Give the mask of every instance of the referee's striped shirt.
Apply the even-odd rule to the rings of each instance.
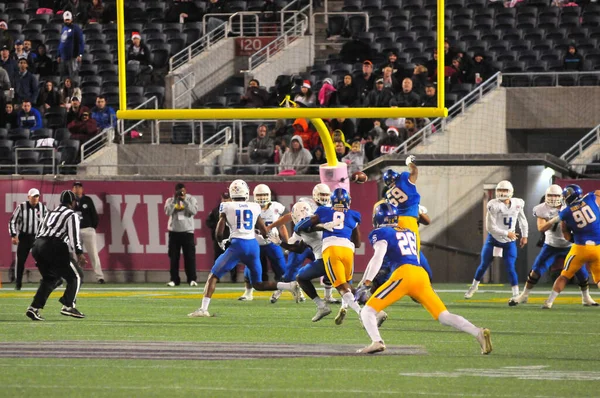
[[[58,238],[62,240],[68,245],[71,252],[74,252],[79,255],[83,253],[80,237],[80,226],[79,217],[74,211],[63,205],[59,205],[56,209],[48,213],[43,221],[36,238],[49,237]]]
[[[11,237],[15,237],[22,233],[31,235],[35,235],[38,233],[40,224],[48,212],[47,208],[43,203],[39,202],[35,207],[30,204],[28,200],[18,205],[15,209],[9,221],[9,232]]]

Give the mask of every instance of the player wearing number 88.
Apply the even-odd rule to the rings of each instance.
[[[464,296],[468,300],[478,290],[478,286],[493,259],[494,248],[502,248],[502,255],[512,288],[512,297],[519,296],[518,280],[515,265],[517,254],[517,239],[516,226],[518,222],[521,233],[521,237],[519,247],[523,247],[527,244],[528,230],[528,223],[524,213],[524,200],[517,198],[513,198],[513,187],[509,181],[503,180],[496,186],[496,198],[489,201],[487,205],[486,225],[488,236],[482,248],[480,264],[477,269],[471,286]]]
[[[562,291],[570,279],[587,263],[591,270],[594,281],[600,285],[600,191],[597,190],[582,197],[582,189],[577,184],[567,185],[563,191],[563,197],[567,207],[559,213],[558,218],[561,222],[561,227],[564,237],[569,241],[572,236],[574,243],[566,257],[563,270],[555,282],[551,293],[542,308],[551,308],[555,299]]]

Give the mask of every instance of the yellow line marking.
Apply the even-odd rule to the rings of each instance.
[[[454,302],[467,303],[471,302],[474,303],[508,303],[509,298],[491,298],[493,299],[479,300],[468,299],[457,300]],[[576,297],[560,297],[556,298],[555,302],[566,304],[581,304],[581,297],[574,296]],[[527,304],[521,304],[519,305],[536,304],[543,304],[547,297],[529,297]]]

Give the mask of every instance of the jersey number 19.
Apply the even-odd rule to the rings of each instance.
[[[251,230],[253,227],[253,214],[251,210],[236,210],[235,215],[236,213],[236,225],[238,230],[242,229]]]

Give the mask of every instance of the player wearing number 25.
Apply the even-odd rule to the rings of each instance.
[[[527,244],[528,230],[528,223],[524,211],[524,200],[517,198],[513,198],[513,186],[509,181],[503,180],[496,186],[496,198],[489,201],[487,206],[486,225],[488,236],[481,251],[481,262],[476,271],[472,285],[465,294],[466,299],[470,299],[478,289],[479,284],[492,261],[494,248],[502,248],[502,255],[512,288],[512,297],[519,296],[518,280],[515,265],[517,254],[517,241],[516,225],[518,220],[521,236],[519,247],[523,247]]]
[[[590,268],[595,283],[600,283],[600,191],[597,190],[584,196],[582,190],[578,185],[573,184],[565,187],[563,191],[563,198],[567,207],[560,212],[558,216],[561,222],[561,229],[566,240],[573,238],[574,243],[566,257],[564,267],[560,275],[556,280],[551,293],[542,308],[551,308],[554,300],[562,291],[570,279],[587,263]]]

